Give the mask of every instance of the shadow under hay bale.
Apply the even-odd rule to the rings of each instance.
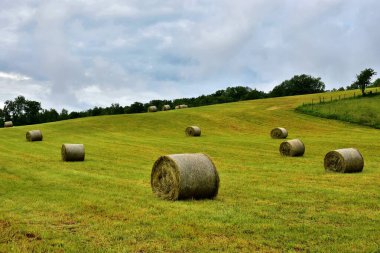
[[[197,126],[190,126],[186,128],[185,132],[187,136],[198,137],[201,135],[201,129]]]
[[[43,139],[42,132],[39,130],[31,130],[26,133],[26,140],[29,141],[42,141]]]
[[[343,149],[340,149],[328,152],[324,159],[324,166],[326,171],[345,173],[351,173],[362,172],[364,165],[364,160],[362,155],[357,149],[353,148],[347,148]]]
[[[281,143],[280,147],[279,151],[280,150],[281,155],[288,156],[301,156],[303,155],[305,151],[305,147],[302,141],[298,139],[295,139],[287,141]]]
[[[155,106],[149,106],[148,108],[148,112],[157,112],[157,107]]]
[[[63,144],[61,148],[61,156],[63,161],[84,161],[85,156],[85,152],[84,145],[82,144]]]
[[[13,122],[11,121],[5,121],[4,124],[4,128],[14,127],[13,126]]]
[[[286,129],[281,127],[277,127],[277,128],[272,129],[270,134],[272,138],[277,139],[283,139],[287,138],[288,134],[288,133]]]
[[[160,198],[168,200],[173,200],[195,198],[193,199],[213,198],[217,195],[219,187],[219,177],[215,166],[212,161],[207,155],[200,153],[193,154],[176,154],[161,156],[153,165],[151,176],[151,186],[154,193]]]
[[[171,109],[170,105],[165,105],[162,107],[162,111],[167,111]]]

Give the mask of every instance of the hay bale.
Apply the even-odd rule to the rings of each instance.
[[[42,141],[43,139],[42,132],[39,130],[31,130],[26,133],[26,137],[27,141]]]
[[[190,126],[186,128],[185,132],[187,136],[190,136],[197,137],[201,135],[201,129],[197,126]]]
[[[362,171],[364,166],[364,160],[362,155],[357,149],[353,148],[346,148],[344,149],[340,149],[328,152],[324,159],[324,166],[326,171],[338,172],[345,173],[353,173]]]
[[[11,121],[5,121],[4,124],[4,128],[13,127],[13,122]]]
[[[165,105],[162,107],[162,111],[166,111],[171,109],[170,105]]]
[[[200,153],[193,154],[176,154],[161,156],[153,165],[151,176],[151,186],[154,193],[160,198],[168,200],[173,200],[195,198],[193,199],[213,198],[217,195],[219,187],[219,177],[215,166],[212,161],[207,155]]]
[[[288,156],[301,156],[303,155],[305,151],[305,147],[302,141],[298,139],[295,139],[287,141],[281,143],[280,147],[279,151],[280,150],[281,155]]]
[[[84,161],[85,155],[84,145],[82,144],[63,144],[61,148],[61,152],[62,160],[65,161]]]
[[[149,106],[148,108],[148,112],[157,112],[157,107],[155,106]]]
[[[180,109],[179,105],[178,105],[174,107],[176,108],[174,109]]]
[[[281,127],[277,127],[277,128],[272,129],[270,134],[272,138],[277,139],[283,139],[287,138],[288,134],[288,133],[286,129]]]
[[[184,104],[180,105],[175,106],[175,109],[181,109],[188,108],[188,106]]]

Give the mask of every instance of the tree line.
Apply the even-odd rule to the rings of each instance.
[[[148,103],[135,102],[132,104],[124,107],[116,103],[108,107],[96,107],[80,112],[73,111],[69,113],[65,108],[60,113],[52,108],[48,110],[42,108],[40,102],[29,100],[22,96],[18,96],[13,100],[9,100],[5,101],[3,109],[0,108],[0,127],[3,127],[5,121],[12,120],[14,125],[26,125],[86,117],[92,116],[139,113],[147,112],[149,106],[154,105],[160,110],[163,105],[169,105],[173,109],[176,105],[185,104],[191,107],[233,102],[274,97],[319,93],[325,91],[325,86],[320,77],[315,77],[305,74],[300,75],[296,75],[276,86],[271,91],[267,93],[245,86],[229,87],[225,89],[219,90],[212,94],[189,98],[182,98],[171,100],[152,100]],[[364,88],[373,85],[380,85],[380,78],[373,83],[370,82],[371,77],[377,73],[371,69],[365,69],[357,76],[357,80],[346,89],[361,87],[364,94]],[[345,89],[341,86],[340,90]]]

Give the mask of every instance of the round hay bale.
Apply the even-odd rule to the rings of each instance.
[[[27,141],[42,141],[43,139],[42,132],[39,130],[31,130],[26,133],[26,137]]]
[[[219,177],[215,166],[212,161],[207,155],[200,153],[193,154],[176,154],[161,156],[153,165],[151,176],[151,186],[154,193],[160,198],[168,200],[173,200],[195,198],[193,199],[213,198],[217,195],[219,187]]]
[[[288,134],[288,133],[286,129],[281,127],[277,127],[277,128],[272,129],[270,134],[272,138],[277,139],[283,139],[287,138]]]
[[[13,122],[11,121],[5,121],[4,124],[5,129],[6,128],[13,127]]]
[[[61,152],[62,160],[65,161],[84,161],[85,156],[85,152],[84,145],[82,144],[63,144],[61,148]]]
[[[186,128],[185,132],[187,136],[199,137],[201,135],[201,131],[200,127],[196,126],[190,126]]]
[[[188,108],[188,106],[184,104],[180,105],[175,106],[175,109],[181,109]]]
[[[171,109],[170,105],[165,105],[162,107],[162,111],[166,111]]]
[[[281,143],[280,147],[279,151],[280,150],[281,155],[288,156],[301,156],[303,155],[305,151],[305,147],[302,141],[298,139],[295,139],[287,141]]]
[[[326,171],[338,172],[343,173],[349,173],[362,172],[364,165],[364,160],[362,155],[357,149],[353,148],[346,148],[344,149],[340,149],[328,152],[324,159],[324,166]]]
[[[148,108],[148,112],[157,112],[157,107],[155,106],[149,106]]]

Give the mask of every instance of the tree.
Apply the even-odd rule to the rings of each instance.
[[[287,96],[307,94],[323,92],[325,88],[325,84],[322,82],[320,77],[316,78],[309,75],[301,74],[303,75],[295,75],[292,79],[283,81],[280,85],[275,86],[271,92],[270,91],[270,96],[273,97]]]
[[[226,90],[226,95],[229,101],[230,99],[231,103],[233,101],[238,101],[243,99],[251,90],[252,89],[248,87],[238,86],[236,87],[228,87]]]
[[[23,96],[19,96],[13,100],[7,100],[4,106],[4,110],[0,110],[0,124],[2,127],[4,121],[11,120],[17,125],[21,126],[22,125],[48,122],[101,115],[109,115],[127,113],[140,113],[147,112],[147,108],[151,105],[155,105],[160,109],[162,106],[167,104],[174,108],[175,105],[185,104],[192,107],[223,103],[254,99],[264,98],[269,96],[264,92],[244,86],[237,86],[235,87],[228,87],[224,90],[219,90],[212,94],[195,97],[170,100],[152,100],[148,103],[144,103],[136,102],[128,106],[123,107],[116,103],[104,108],[95,106],[94,108],[83,111],[69,113],[65,108],[59,113],[54,109],[47,110],[41,108],[41,103],[34,101],[25,99]]]
[[[254,89],[252,90],[247,94],[243,97],[243,100],[249,100],[265,98],[268,95],[265,92],[256,90],[257,89]]]
[[[26,100],[26,103],[24,108],[26,124],[33,124],[40,123],[40,113],[42,110],[40,102]]]
[[[124,108],[122,107],[117,103],[113,104],[110,104],[112,105],[108,108],[107,108],[109,112],[110,115],[119,114],[123,114],[124,112]]]
[[[128,114],[129,113],[139,113],[146,112],[146,111],[143,104],[139,102],[134,102],[136,103],[131,104],[129,110]]]
[[[380,87],[380,78],[377,79],[372,83],[372,87]]]
[[[41,114],[40,115],[40,119],[39,119],[41,123],[48,122],[53,122],[59,120],[59,115],[57,111],[55,109],[51,108],[50,110],[43,109]]]
[[[371,84],[371,79],[373,75],[376,75],[376,73],[373,69],[369,68],[365,69],[361,72],[361,73],[356,76],[357,80],[350,86],[356,87],[361,89],[363,97],[365,94],[365,88]]]
[[[4,114],[2,109],[0,107],[0,127],[3,127],[4,123]]]
[[[9,100],[5,101],[3,112],[4,114],[5,120],[12,120],[14,124],[18,125],[33,124],[39,123],[39,115],[42,110],[40,102],[30,100],[26,100],[24,96],[17,96],[13,101]]]
[[[65,120],[69,119],[68,112],[69,111],[63,108],[61,111],[61,112],[59,116],[59,120]]]

